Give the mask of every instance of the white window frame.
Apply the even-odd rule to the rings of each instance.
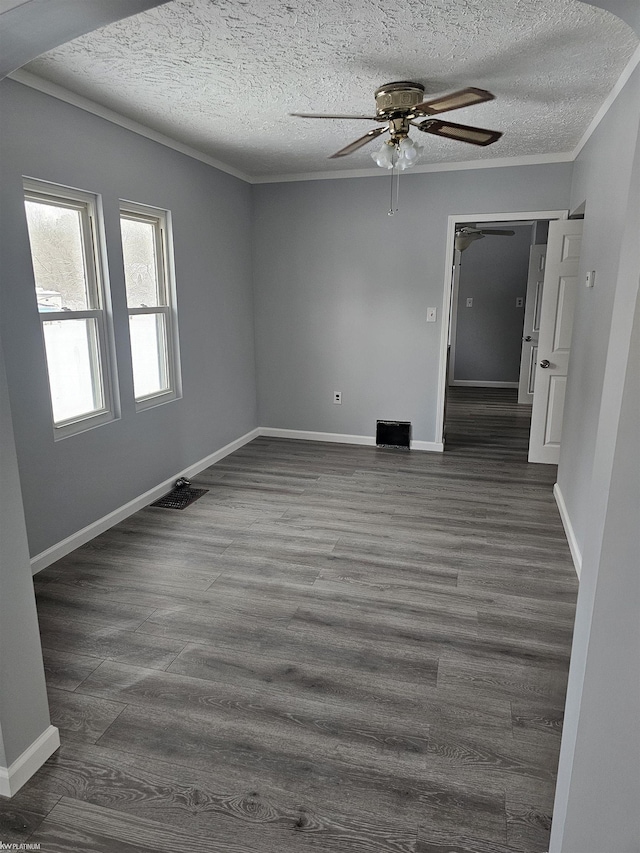
[[[54,440],[62,439],[110,422],[119,418],[118,397],[116,383],[114,339],[101,200],[96,194],[35,179],[24,177],[24,200],[63,207],[78,211],[80,215],[87,294],[87,302],[92,306],[84,310],[69,310],[49,312],[38,311],[43,339],[43,345],[46,358],[46,347],[44,329],[44,322],[93,319],[95,324],[96,334],[95,347],[98,359],[92,359],[92,382],[101,388],[103,404],[101,408],[88,413],[56,422],[51,401],[51,414],[54,431]]]
[[[120,217],[153,225],[155,240],[156,272],[159,295],[158,301],[165,304],[147,307],[128,307],[129,318],[142,315],[162,316],[164,320],[165,338],[164,352],[159,352],[157,357],[165,360],[168,387],[161,391],[135,398],[136,411],[140,411],[181,398],[181,379],[179,347],[176,290],[171,215],[170,211],[127,200],[120,199]]]

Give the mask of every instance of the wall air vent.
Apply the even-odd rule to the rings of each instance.
[[[406,450],[410,450],[411,432],[411,423],[409,422],[378,420],[376,427],[376,446],[383,447]]]

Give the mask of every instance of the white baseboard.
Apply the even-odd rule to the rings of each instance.
[[[412,441],[411,444],[411,450],[418,450],[430,452],[444,452],[444,442]]]
[[[375,446],[375,437],[371,436],[354,435],[300,430],[260,427],[260,436],[311,441],[339,443],[353,444],[371,446]]]
[[[554,485],[553,492],[567,539],[577,576],[580,580],[582,565],[582,556],[568,512],[561,490],[557,482]]]
[[[471,380],[456,380],[454,379],[449,382],[449,386],[472,387],[503,388],[518,388],[520,384],[516,381],[493,381]]]
[[[34,774],[60,746],[60,738],[58,729],[51,725],[7,768],[0,767],[0,796],[7,797],[12,797]]]
[[[321,432],[263,427],[259,429],[261,436],[323,442],[376,446],[375,436],[368,436]],[[444,448],[443,443],[420,441],[411,441],[411,450],[435,452],[443,452]]]
[[[32,573],[36,574],[50,565],[164,495],[172,488],[177,478],[183,476],[191,478],[259,436],[274,437],[375,446],[375,437],[271,428],[256,428],[161,483],[87,526],[31,558]],[[420,441],[413,441],[410,446],[414,450],[437,452],[442,452],[445,446],[441,443]]]
[[[35,574],[112,527],[116,524],[158,499],[171,490],[177,478],[183,476],[190,478],[240,448],[260,435],[260,430],[256,428],[248,433],[190,466],[185,470],[178,473],[108,514],[31,558],[32,573]]]

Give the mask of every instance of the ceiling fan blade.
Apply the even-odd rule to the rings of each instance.
[[[425,101],[411,109],[415,112],[427,115],[432,115],[447,111],[463,108],[487,101],[493,100],[495,96],[486,90],[469,87],[444,96]]]
[[[412,121],[412,124],[424,132],[481,146],[486,146],[495,142],[503,136],[501,132],[468,126],[439,120],[428,119],[418,123]]]
[[[515,236],[515,230],[492,229],[480,229],[481,233],[485,235]]]
[[[478,232],[472,233],[457,233],[454,241],[454,245],[457,250],[461,252],[468,248],[471,243],[479,239],[483,239],[484,235]]]
[[[328,159],[332,159],[348,155],[362,147],[375,138],[388,131],[387,125],[382,127],[378,127],[373,129],[366,134],[332,155]]]
[[[331,119],[349,119],[375,121],[377,120],[376,116],[348,115],[318,114],[294,113],[290,113],[289,116],[308,118]]]

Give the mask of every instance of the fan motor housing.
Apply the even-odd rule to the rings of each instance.
[[[387,83],[375,90],[376,112],[378,116],[390,116],[397,112],[404,113],[409,111],[424,100],[425,87],[418,83],[405,81]]]

